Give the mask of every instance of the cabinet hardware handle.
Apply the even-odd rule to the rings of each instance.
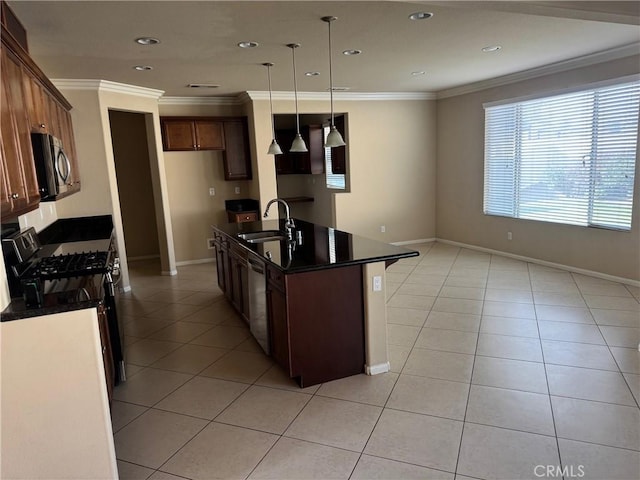
[[[41,128],[45,128],[47,126],[43,123],[42,123],[38,126]]]
[[[11,199],[18,199],[20,195],[18,193],[15,193],[11,194]]]

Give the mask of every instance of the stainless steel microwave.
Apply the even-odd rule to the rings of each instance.
[[[72,172],[72,166],[63,148],[62,141],[52,135],[44,133],[32,133],[31,137],[35,164],[41,198],[42,201],[50,201],[55,200],[57,196],[67,191],[70,187],[70,180]]]

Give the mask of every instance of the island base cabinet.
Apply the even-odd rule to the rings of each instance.
[[[279,292],[271,281],[268,290],[268,304],[271,327],[272,354],[275,360],[303,387],[362,373],[365,361],[364,342],[364,314],[361,265],[357,265],[296,274],[284,275],[284,292]]]

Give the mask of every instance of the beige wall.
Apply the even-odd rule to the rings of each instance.
[[[225,200],[245,198],[252,198],[252,181],[225,181],[224,176],[222,151],[202,151],[200,152],[164,152],[165,164],[172,226],[174,235],[176,262],[196,261],[214,257],[214,251],[207,248],[207,239],[212,237],[211,225],[228,222],[225,209]],[[160,116],[243,116],[242,106],[190,105],[174,105],[160,104]],[[209,196],[210,187],[215,188],[215,196]],[[235,187],[240,187],[240,194],[235,193]]]
[[[118,478],[112,429],[96,309],[93,308],[0,323],[0,362],[2,369],[0,388],[0,418],[1,456],[0,477],[10,479],[114,479]]]
[[[640,166],[637,162],[632,231],[623,232],[483,215],[484,110],[483,103],[561,89],[637,73],[640,71],[639,57],[628,58],[529,80],[459,96],[439,100],[437,110],[438,161],[437,166],[437,237],[441,238],[630,279],[640,280],[640,249],[639,220],[640,190],[638,186]],[[507,241],[507,231],[512,231],[513,241]]]
[[[147,143],[145,118],[143,114],[111,110],[109,114],[117,179],[118,193],[120,201],[125,239],[128,258],[140,257],[159,256],[157,225],[155,215],[153,191],[150,169],[149,151]]]
[[[71,111],[78,155],[82,188],[81,192],[57,202],[58,216],[62,218],[89,215],[112,214],[121,261],[123,276],[122,287],[129,288],[127,256],[117,182],[109,121],[109,110],[117,110],[144,113],[147,130],[156,219],[163,273],[175,273],[175,264],[173,238],[169,213],[165,171],[162,151],[157,98],[135,94],[115,92],[108,89],[94,88],[88,90],[80,84],[77,88],[66,84],[58,87],[74,107]]]
[[[435,237],[436,106],[434,101],[342,101],[335,102],[335,111],[347,114],[347,157],[350,191],[345,193],[330,193],[335,204],[335,226],[339,229],[387,242],[408,241]],[[257,100],[253,102],[260,184],[260,196],[263,204],[278,193],[273,157],[265,154],[271,138],[268,101]],[[327,102],[302,100],[299,104],[300,113],[310,114],[327,112]],[[278,100],[274,104],[274,114],[292,113],[296,110],[293,102]],[[323,201],[319,205],[327,215],[333,204]],[[386,233],[380,233],[380,225],[386,225]]]

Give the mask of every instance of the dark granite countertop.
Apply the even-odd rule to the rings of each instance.
[[[92,300],[74,301],[70,303],[58,303],[57,299],[45,295],[45,305],[41,308],[26,308],[23,299],[18,298],[14,298],[6,309],[0,313],[0,321],[3,322],[31,318],[45,315],[49,315],[71,311],[92,308],[97,308],[102,302],[99,300]]]
[[[213,229],[232,238],[245,248],[257,254],[286,273],[295,273],[383,261],[392,262],[402,258],[418,256],[419,252],[359,236],[346,232],[296,219],[294,219],[295,225],[294,239],[301,232],[302,242],[275,241],[253,244],[245,241],[237,236],[241,233],[256,232],[266,230],[277,230],[284,231],[284,220],[269,220],[234,224],[214,225]]]

